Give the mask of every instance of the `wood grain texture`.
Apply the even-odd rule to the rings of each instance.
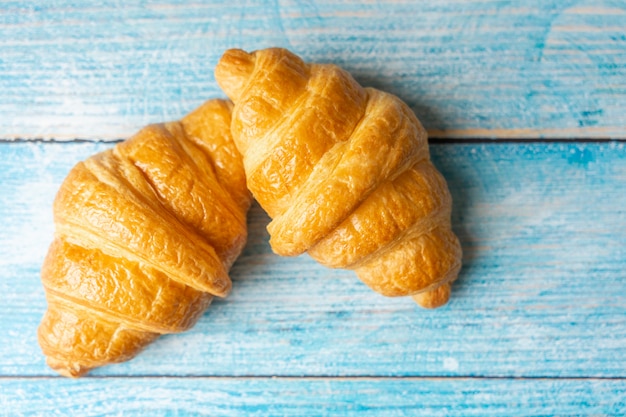
[[[158,416],[187,415],[234,416],[405,416],[418,415],[441,416],[460,415],[471,416],[596,415],[623,415],[626,411],[626,382],[622,380],[516,380],[512,381],[484,379],[377,379],[241,378],[95,378],[78,381],[45,378],[0,380],[0,416],[22,415],[27,416],[73,415],[88,416],[115,415],[132,416],[141,415]]]
[[[351,71],[361,83],[391,91],[408,102],[434,137],[626,138],[626,0],[530,0],[522,3],[508,0],[384,1],[268,0],[191,2],[173,0],[133,3],[52,0],[45,2],[30,0],[0,2],[0,139],[26,138],[87,139],[114,139],[126,137],[149,122],[177,119],[208,98],[222,96],[213,78],[213,68],[224,50],[231,47],[254,49],[271,46],[285,46],[309,60],[338,63]]]
[[[282,259],[270,253],[265,228],[269,218],[255,205],[249,216],[250,240],[232,272],[235,287],[229,299],[216,301],[190,333],[162,337],[132,362],[96,370],[93,375],[228,376],[335,376],[560,377],[594,377],[623,378],[626,374],[626,263],[626,143],[495,144],[431,145],[432,160],[447,178],[454,201],[453,225],[464,246],[464,266],[449,305],[437,311],[418,309],[410,299],[388,299],[373,293],[357,280],[351,272],[325,269],[306,256]],[[36,343],[35,330],[46,306],[38,274],[41,262],[52,235],[51,203],[60,182],[75,162],[112,145],[104,143],[1,143],[0,147],[0,270],[0,376],[52,375]]]
[[[584,143],[591,138],[626,138],[626,0],[492,0],[394,1],[264,0],[196,2],[169,0],[134,3],[55,0],[0,1],[0,415],[388,415],[626,415],[626,143]],[[579,143],[433,143],[433,161],[448,180],[454,200],[453,225],[464,247],[464,266],[447,307],[424,312],[407,299],[388,299],[371,292],[349,272],[325,269],[307,257],[279,258],[271,253],[265,228],[269,219],[256,204],[249,214],[249,245],[233,269],[234,291],[228,299],[216,301],[191,332],[163,337],[131,362],[99,369],[89,378],[76,381],[53,377],[36,342],[36,329],[46,307],[38,272],[53,231],[51,205],[57,188],[74,163],[113,145],[99,142],[127,137],[147,123],[178,119],[208,98],[221,96],[212,71],[224,49],[284,46],[310,60],[336,63],[351,71],[362,84],[388,90],[407,101],[434,138],[487,138],[580,139]],[[44,143],[30,139],[88,140],[84,143]]]

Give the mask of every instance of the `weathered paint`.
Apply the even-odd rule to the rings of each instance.
[[[421,2],[410,0],[356,2],[277,0],[190,2],[172,0],[156,3],[121,4],[115,1],[98,2],[53,0],[42,1],[3,2],[0,8],[0,139],[26,138],[89,139],[114,139],[126,137],[147,123],[178,118],[208,98],[224,96],[213,79],[213,67],[226,48],[256,49],[271,46],[288,47],[309,60],[338,63],[351,71],[361,83],[394,92],[409,103],[433,136],[477,137],[514,137],[626,138],[626,0],[535,0],[522,2],[494,0],[456,0]]]
[[[453,225],[464,247],[464,267],[449,305],[436,311],[421,310],[408,298],[388,299],[371,292],[350,272],[323,268],[308,257],[281,258],[272,254],[267,241],[267,217],[256,204],[249,215],[249,244],[233,269],[234,291],[226,300],[217,300],[191,332],[163,337],[132,362],[96,370],[95,375],[183,375],[382,376],[603,377],[620,378],[626,376],[626,192],[626,145],[621,143],[498,143],[431,146],[433,160],[448,180],[454,200]],[[35,341],[35,329],[46,305],[37,273],[53,231],[50,208],[56,189],[73,163],[111,144],[75,143],[15,143],[0,145],[0,217],[5,222],[0,231],[1,269],[4,277],[0,282],[0,375],[51,375]]]
[[[48,416],[53,415],[78,415],[86,417],[106,415],[137,416],[207,415],[214,416],[386,416],[393,417],[419,415],[440,416],[461,415],[465,416],[594,415],[623,415],[626,411],[626,382],[622,380],[585,379],[573,380],[510,380],[475,378],[416,379],[354,378],[113,378],[74,380],[48,378],[0,380],[0,415]]]
[[[626,0],[507,1],[264,1],[124,3],[50,0],[0,3],[0,143],[0,229],[0,415],[425,415],[626,415],[626,152],[624,143],[587,143],[585,139],[626,137]],[[53,233],[51,203],[59,184],[75,162],[112,144],[74,142],[125,138],[147,123],[177,119],[209,97],[223,96],[213,79],[213,68],[225,48],[255,49],[270,46],[286,46],[310,60],[336,63],[351,71],[360,82],[395,93],[410,104],[434,138],[525,139],[576,139],[578,143],[432,143],[433,160],[447,178],[454,198],[453,224],[464,246],[464,267],[449,305],[436,311],[419,310],[409,299],[387,299],[371,292],[349,272],[324,269],[307,257],[277,258],[267,245],[266,216],[256,204],[249,215],[250,239],[244,254],[233,268],[234,290],[229,299],[216,301],[191,332],[163,337],[131,362],[96,370],[90,378],[74,381],[52,377],[36,344],[35,330],[46,306],[38,270]],[[68,144],[32,142],[28,139],[63,139]]]

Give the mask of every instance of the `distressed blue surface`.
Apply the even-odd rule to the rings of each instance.
[[[2,2],[0,12],[0,138],[124,138],[148,122],[177,119],[209,97],[224,96],[214,81],[213,68],[224,50],[231,47],[254,49],[272,46],[286,46],[310,60],[338,63],[349,70],[364,84],[386,89],[407,100],[433,136],[445,137],[626,138],[626,0],[505,1],[445,1],[431,2],[397,1],[347,2],[297,0],[193,3],[173,1],[121,5],[117,2],[57,1]]]
[[[259,0],[195,2],[169,0],[134,3],[49,0],[0,3],[0,415],[387,415],[625,415],[626,387],[626,143],[588,143],[587,138],[626,138],[626,0],[511,1],[507,0],[384,1]],[[286,46],[309,60],[341,64],[364,84],[391,91],[407,101],[434,138],[572,138],[578,143],[448,143],[431,145],[433,161],[447,178],[454,199],[453,222],[464,248],[464,266],[448,306],[435,311],[420,310],[408,299],[386,299],[370,291],[349,272],[324,269],[307,257],[277,258],[267,245],[267,217],[256,204],[249,215],[250,238],[244,253],[233,269],[234,291],[228,299],[216,301],[190,332],[161,338],[133,361],[96,370],[89,378],[74,381],[56,377],[45,365],[34,334],[46,306],[38,272],[53,232],[51,205],[56,190],[74,162],[113,145],[105,143],[8,143],[13,139],[111,140],[127,137],[146,123],[177,119],[208,98],[221,96],[212,71],[225,48],[255,49],[271,46]]]
[[[518,380],[512,381],[484,379],[364,379],[344,378],[338,379],[280,378],[111,378],[78,381],[45,379],[30,379],[0,380],[0,404],[4,405],[0,415],[48,416],[53,415],[79,415],[84,417],[106,415],[138,415],[161,416],[182,415],[241,416],[314,416],[327,415],[356,416],[396,416],[419,415],[447,416],[454,415],[477,416],[580,415],[623,415],[626,411],[626,383],[622,381],[594,380]]]
[[[271,253],[265,228],[268,218],[255,204],[249,216],[250,239],[247,248],[233,268],[234,291],[228,299],[216,301],[193,330],[188,333],[163,337],[132,362],[96,370],[93,375],[232,376],[255,376],[525,377],[566,378],[604,377],[622,379],[626,374],[626,239],[626,145],[621,143],[519,143],[511,144],[444,144],[430,146],[433,160],[447,178],[454,200],[453,225],[463,244],[465,264],[449,305],[437,311],[420,310],[410,299],[388,299],[371,292],[348,271],[328,270],[306,257],[280,258]],[[35,329],[46,306],[37,271],[52,235],[50,207],[54,192],[73,163],[111,145],[99,143],[16,143],[0,145],[0,217],[6,221],[0,232],[0,260],[4,278],[0,282],[0,376],[54,375],[45,365],[35,339]]]

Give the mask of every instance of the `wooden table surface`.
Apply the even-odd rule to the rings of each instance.
[[[95,1],[0,1],[0,415],[312,415],[398,416],[405,415],[626,415],[626,0],[509,1],[505,0],[375,1],[277,0],[99,2]],[[306,255],[283,259],[271,253],[265,228],[268,218],[256,203],[249,214],[249,243],[232,270],[234,289],[228,299],[215,301],[191,332],[162,337],[131,362],[102,368],[79,380],[61,378],[48,368],[36,340],[36,329],[47,306],[38,271],[53,233],[51,203],[62,180],[76,162],[109,147],[149,123],[178,119],[208,98],[222,97],[212,71],[223,51],[231,46],[251,50],[270,46],[284,46],[312,61],[336,63],[351,71],[360,83],[393,92],[409,103],[430,133],[432,159],[448,181],[454,201],[453,226],[463,245],[464,265],[449,305],[434,311],[421,310],[409,298],[389,299],[371,292],[351,272],[322,268]]]

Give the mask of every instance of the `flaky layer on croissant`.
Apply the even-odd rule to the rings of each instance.
[[[280,255],[294,256],[306,251],[319,262],[331,267],[353,269],[362,280],[373,289],[387,296],[412,296],[423,307],[438,307],[448,300],[451,282],[456,279],[461,266],[461,246],[450,225],[451,199],[445,180],[430,161],[426,132],[409,107],[395,96],[372,88],[362,88],[349,73],[334,65],[324,64],[308,64],[286,49],[272,48],[249,53],[236,49],[226,51],[216,67],[215,75],[217,82],[234,103],[232,126],[233,139],[243,156],[249,190],[273,219],[268,227],[272,249]]]
[[[211,302],[213,296],[226,296],[232,287],[228,271],[246,243],[246,214],[251,201],[240,156],[230,134],[232,103],[222,100],[210,100],[178,122],[148,126],[131,138],[76,165],[70,172],[58,191],[53,208],[56,231],[41,271],[48,307],[38,330],[39,342],[50,366],[64,376],[79,376],[95,367],[130,359],[161,334],[185,331],[193,326]]]

